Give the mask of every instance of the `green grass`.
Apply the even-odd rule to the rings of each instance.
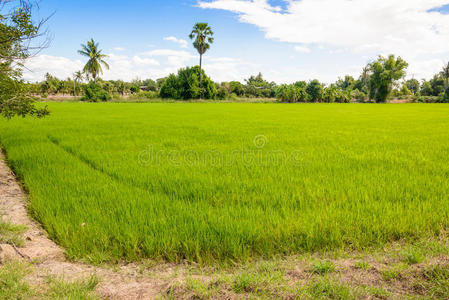
[[[26,229],[26,227],[25,226],[17,225],[12,224],[8,222],[4,222],[4,221],[0,219],[0,243],[12,244],[16,246],[21,246],[25,243],[24,242],[23,234]]]
[[[90,277],[76,281],[68,282],[61,278],[49,278],[47,283],[48,285],[48,290],[45,296],[48,299],[62,300],[67,299],[77,299],[90,300],[99,299],[99,297],[94,293],[95,289],[99,282],[96,276],[90,276]]]
[[[217,103],[124,104],[50,103],[52,115],[44,120],[18,119],[0,122],[0,142],[7,152],[9,162],[30,193],[30,212],[46,229],[52,238],[65,247],[70,257],[86,259],[96,262],[125,259],[160,258],[172,261],[188,260],[202,262],[242,261],[257,256],[266,257],[321,250],[378,247],[395,240],[413,241],[426,236],[437,236],[442,229],[449,229],[449,163],[449,105],[404,105],[310,104],[298,105]]]
[[[336,266],[330,261],[327,260],[323,261],[317,261],[313,263],[310,271],[313,273],[321,275],[323,275],[327,273],[333,272],[336,270]]]
[[[31,270],[29,266],[23,263],[7,263],[0,266],[0,300],[25,299],[33,295],[33,291],[29,285],[25,280],[25,276],[29,274]]]
[[[97,278],[93,276],[75,281],[67,282],[60,278],[50,277],[43,283],[31,280],[27,276],[35,271],[35,266],[22,262],[17,261],[10,262],[0,265],[0,300],[45,299],[52,299],[56,300],[69,299],[90,300],[101,299],[95,295],[95,288],[99,282]]]

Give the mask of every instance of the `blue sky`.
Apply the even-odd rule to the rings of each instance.
[[[53,38],[51,45],[26,66],[33,72],[26,72],[25,77],[30,80],[40,80],[46,71],[61,77],[66,77],[82,67],[85,60],[76,53],[80,44],[93,37],[110,57],[111,70],[103,74],[105,79],[157,78],[165,76],[183,66],[197,64],[197,56],[187,36],[195,22],[209,22],[215,33],[215,43],[205,57],[205,69],[215,81],[241,80],[260,71],[267,79],[279,82],[289,82],[317,78],[326,82],[330,82],[347,73],[356,76],[364,65],[379,54],[395,53],[404,57],[410,62],[409,75],[415,77],[428,77],[439,69],[449,57],[449,0],[411,0],[405,1],[381,0],[295,0],[291,1],[243,0],[153,0],[149,1],[137,0],[120,1],[114,0],[76,1],[42,0],[40,14],[46,16],[55,12],[47,24]]]

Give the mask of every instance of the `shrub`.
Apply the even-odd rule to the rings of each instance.
[[[179,70],[177,75],[171,74],[164,83],[161,88],[160,95],[162,98],[185,99],[183,100],[200,98],[207,99],[215,99],[217,96],[217,90],[215,85],[205,73],[202,69],[202,83],[200,88],[199,77],[199,67],[196,66]]]
[[[100,87],[99,85],[93,82],[91,82],[83,87],[84,89],[84,97],[81,99],[84,101],[94,102],[107,101],[112,99],[111,95]]]
[[[367,96],[366,94],[358,89],[354,89],[351,93],[351,95],[352,99],[353,99],[360,102],[364,102]]]
[[[313,80],[307,85],[306,91],[309,96],[310,96],[310,100],[314,102],[321,101],[321,100],[323,96],[323,86],[317,79]]]
[[[277,88],[276,93],[276,98],[281,101],[284,102],[305,102],[307,99],[307,95],[304,89],[299,87],[295,85],[288,85],[284,84]]]
[[[447,103],[449,102],[449,87],[448,87],[445,92],[442,98],[442,102]]]

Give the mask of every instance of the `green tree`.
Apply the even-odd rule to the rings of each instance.
[[[199,76],[199,67],[196,66],[179,70],[177,75],[171,74],[165,81],[160,90],[160,96],[163,98],[182,99],[186,100],[191,99],[196,99],[203,97],[206,99],[215,99],[217,95],[217,90],[215,85],[205,73],[202,69],[202,75],[203,81],[200,89]]]
[[[202,85],[202,57],[206,52],[206,51],[210,49],[211,44],[214,42],[213,33],[210,26],[206,23],[198,23],[194,25],[194,26],[192,31],[190,35],[189,34],[190,39],[194,40],[193,45],[198,52],[200,56],[199,71],[199,81],[201,87]]]
[[[78,82],[82,82],[82,81],[84,77],[82,72],[80,71],[78,71],[73,74],[74,91],[74,96],[77,96],[77,84]]]
[[[34,104],[35,99],[29,94],[28,87],[22,80],[22,69],[24,60],[33,55],[33,51],[45,47],[47,41],[41,43],[36,39],[43,33],[39,31],[46,20],[35,22],[32,17],[34,6],[32,1],[20,0],[11,0],[9,1],[0,1],[0,112],[4,117],[9,118],[16,116],[20,116],[33,115],[39,117],[45,116],[50,112],[45,108],[37,108]]]
[[[433,94],[433,90],[432,86],[430,82],[424,79],[423,78],[421,86],[420,93],[423,96],[432,96]]]
[[[91,75],[94,81],[96,81],[99,74],[103,74],[102,64],[106,69],[109,69],[109,65],[104,59],[109,56],[102,54],[102,50],[99,49],[99,44],[92,39],[85,45],[81,45],[82,49],[77,52],[84,56],[90,58],[86,64],[83,69],[83,72]]]
[[[417,95],[419,92],[420,88],[420,84],[418,80],[414,79],[408,79],[405,84],[409,91],[410,90],[413,94],[413,95]]]
[[[382,56],[379,56],[378,60],[370,64],[370,68],[371,74],[369,82],[370,98],[375,100],[377,102],[385,102],[392,90],[393,84],[398,80],[404,77],[406,73],[405,70],[408,66],[408,63],[400,57],[396,58],[394,55],[390,55],[390,56],[386,58]]]
[[[284,102],[305,102],[307,98],[307,95],[304,88],[303,87],[299,87],[294,84],[289,85],[285,84],[282,84],[284,85],[279,86],[276,91],[276,98],[281,101]]]
[[[339,88],[343,90],[353,90],[356,83],[355,79],[351,76],[350,75],[346,75],[344,79],[339,79],[336,84],[338,88]]]
[[[321,101],[323,97],[323,93],[324,89],[323,86],[318,80],[314,79],[315,80],[310,81],[306,88],[306,91],[309,96],[311,101],[316,102]]]
[[[239,96],[243,96],[245,91],[244,88],[243,84],[237,81],[232,81],[229,83],[230,87],[230,93]]]
[[[449,87],[449,61],[447,65],[443,67],[443,70],[441,74],[445,81],[445,85],[444,85],[446,92]]]

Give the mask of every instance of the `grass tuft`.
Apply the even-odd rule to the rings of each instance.
[[[322,261],[317,261],[313,263],[311,268],[311,272],[316,274],[323,275],[328,273],[333,272],[336,270],[336,266],[330,261],[326,260]]]
[[[26,226],[19,225],[15,225],[7,222],[1,221],[0,222],[0,243],[13,244],[16,246],[23,246],[24,242],[23,233],[27,230]]]

